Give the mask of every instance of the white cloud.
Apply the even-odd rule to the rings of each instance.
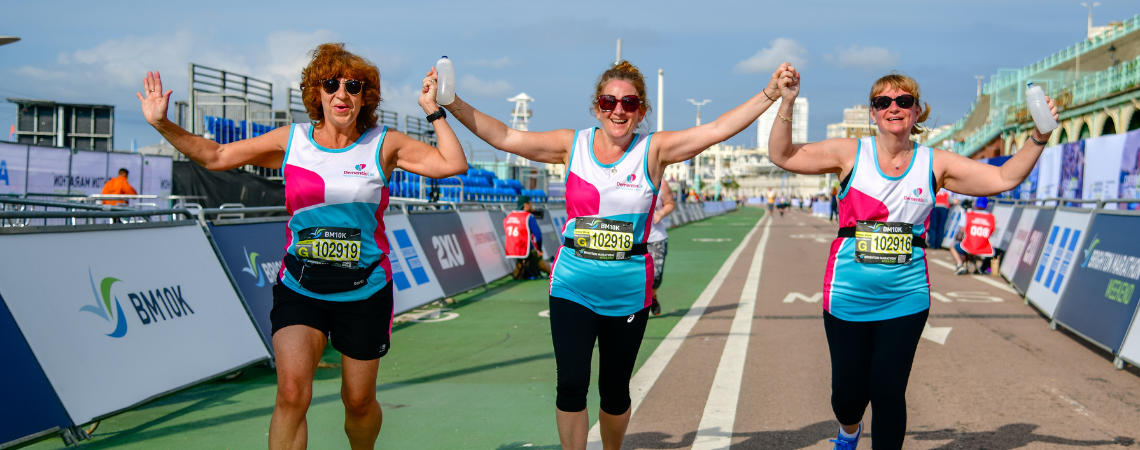
[[[413,86],[409,84],[395,86],[390,83],[385,83],[381,82],[381,94],[382,100],[379,109],[409,115],[413,117],[420,117],[426,115],[418,104],[418,100],[421,93],[420,86]]]
[[[492,60],[482,59],[470,61],[467,63],[474,67],[480,67],[493,68],[497,69],[512,66],[516,63],[508,57],[505,56],[498,59]]]
[[[58,71],[54,71],[28,66],[25,66],[15,69],[15,73],[32,78],[47,80],[59,80],[67,78],[68,76],[67,72]]]
[[[835,53],[824,54],[822,58],[824,62],[843,68],[856,68],[864,70],[873,70],[893,68],[899,60],[899,54],[885,48],[875,47],[863,47],[853,43],[849,48],[836,47]]]
[[[461,94],[469,94],[473,97],[499,97],[507,94],[514,88],[511,84],[504,80],[498,80],[484,81],[470,74],[466,74],[459,80],[457,93]]]
[[[795,40],[788,38],[779,38],[770,42],[770,46],[759,51],[751,57],[740,62],[736,66],[733,72],[743,74],[771,74],[781,63],[788,62],[795,66],[802,66],[806,63],[808,55],[806,48]]]

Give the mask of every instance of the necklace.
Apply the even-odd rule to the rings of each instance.
[[[896,163],[893,158],[890,162],[894,165],[895,169],[899,169],[902,163],[900,162]],[[909,153],[913,150],[913,148],[908,150],[906,154],[908,156],[903,158],[903,162],[904,161],[909,157]],[[900,154],[900,156],[904,155],[904,154]]]

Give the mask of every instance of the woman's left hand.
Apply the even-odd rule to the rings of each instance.
[[[436,102],[436,80],[437,74],[436,69],[433,67],[426,75],[422,83],[421,94],[418,101],[419,104],[428,115],[432,114],[439,110],[440,106]]]

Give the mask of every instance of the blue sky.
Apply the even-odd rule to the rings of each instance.
[[[161,137],[143,121],[135,95],[147,70],[161,70],[175,100],[186,99],[186,73],[191,62],[273,81],[276,99],[283,97],[286,84],[296,84],[308,52],[320,42],[339,41],[376,63],[381,71],[385,109],[422,116],[416,101],[419,79],[442,54],[455,61],[461,98],[505,122],[513,105],[504,100],[522,91],[535,98],[531,130],[589,127],[597,123],[588,110],[594,80],[615,58],[615,40],[623,39],[623,56],[646,73],[650,100],[656,106],[656,71],[665,69],[665,129],[692,127],[696,110],[685,99],[712,99],[701,111],[706,122],[758,93],[779,61],[794,61],[803,76],[802,96],[810,101],[809,139],[823,140],[827,124],[841,121],[842,109],[864,101],[875,78],[895,70],[917,78],[939,126],[960,119],[975,99],[976,76],[1028,65],[1084,38],[1088,11],[1076,1],[911,1],[887,9],[882,2],[848,1],[584,1],[568,2],[486,0],[474,2],[164,2],[17,2],[6,5],[0,35],[17,35],[23,41],[0,47],[0,96],[116,105],[116,149],[155,144]],[[1094,11],[1094,25],[1126,19],[1140,12],[1135,1],[1104,0]],[[0,102],[0,126],[5,132],[15,120],[16,107]],[[755,124],[727,142],[754,146]],[[490,148],[460,126],[460,139],[472,142],[477,149]]]

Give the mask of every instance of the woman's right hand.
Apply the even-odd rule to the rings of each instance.
[[[800,75],[790,63],[782,63],[773,74],[770,84],[774,84],[778,87],[779,92],[785,103],[789,103],[794,101],[798,97],[800,85],[799,86]]]
[[[135,92],[140,101],[143,114],[148,123],[156,127],[164,120],[166,120],[169,101],[172,90],[168,90],[163,93],[161,78],[159,72],[148,72],[144,82],[144,88],[145,94]]]

